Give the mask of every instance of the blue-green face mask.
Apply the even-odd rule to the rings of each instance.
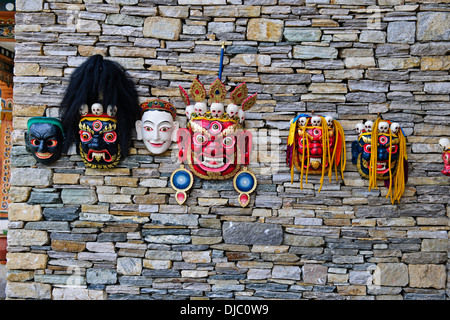
[[[28,120],[28,130],[25,134],[26,149],[30,152],[37,161],[44,164],[49,164],[54,162],[60,158],[62,152],[63,136],[63,131],[61,123],[58,119],[42,117],[35,117]]]

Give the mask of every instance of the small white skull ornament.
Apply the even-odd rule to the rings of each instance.
[[[228,105],[226,111],[227,109],[227,115],[231,118],[238,116],[239,108],[240,107],[235,104],[232,103]]]
[[[242,124],[244,122],[245,118],[245,112],[241,109],[239,109],[238,114],[239,118],[239,122]]]
[[[80,107],[79,112],[81,116],[86,116],[88,114],[89,110],[89,108],[87,104],[84,104]]]
[[[212,116],[216,118],[219,118],[223,116],[224,112],[224,107],[222,103],[212,103],[210,108]]]
[[[312,126],[321,126],[321,118],[318,116],[314,116],[311,118],[311,122]]]
[[[379,133],[388,134],[389,132],[389,124],[386,122],[385,121],[381,121],[380,123],[379,121],[378,127],[378,131]]]
[[[195,113],[195,109],[194,105],[188,105],[185,110],[186,117],[189,119],[191,118],[191,115],[194,111]]]
[[[117,106],[111,105],[110,104],[107,108],[107,114],[111,117],[115,117],[117,113]]]
[[[357,123],[355,127],[357,134],[359,135],[364,132],[365,127],[363,123]]]
[[[399,132],[400,128],[400,124],[395,122],[393,123],[392,123],[390,127],[392,135],[393,134],[397,134]]]
[[[332,128],[333,126],[333,118],[330,116],[326,116],[325,119],[327,123],[328,127]]]
[[[91,110],[94,115],[99,115],[103,114],[103,106],[99,103],[95,103],[91,106]]]
[[[450,140],[447,138],[442,138],[439,140],[439,144],[440,146],[444,151],[450,149]]]
[[[194,106],[194,112],[199,116],[204,116],[206,113],[207,107],[205,102],[196,102]]]
[[[371,132],[372,130],[373,125],[373,121],[369,120],[367,121],[366,121],[364,125],[365,127],[365,131],[367,132]]]
[[[300,117],[299,120],[300,127],[301,125],[302,127],[306,126],[307,122],[307,118],[305,117]]]

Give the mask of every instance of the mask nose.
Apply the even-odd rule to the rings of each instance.
[[[153,135],[153,139],[157,141],[161,140],[160,139],[160,131],[158,130],[154,130]]]
[[[388,160],[389,158],[389,154],[386,149],[378,147],[377,153],[379,154],[377,156],[378,160]]]
[[[89,149],[98,150],[100,145],[99,142],[99,138],[97,136],[93,136],[91,140],[92,141],[89,141],[88,145]]]
[[[204,151],[205,154],[210,156],[215,157],[223,155],[223,151],[218,140],[219,139],[214,139],[214,140],[210,142],[207,146]]]
[[[47,145],[46,140],[41,140],[37,149],[37,152],[41,153],[45,153],[48,152],[48,148]]]

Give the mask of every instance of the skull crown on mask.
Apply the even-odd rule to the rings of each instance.
[[[68,151],[74,142],[78,152],[87,167],[99,169],[109,169],[115,167],[123,157],[128,156],[132,134],[131,129],[139,114],[139,104],[138,94],[133,81],[123,67],[118,63],[99,54],[95,54],[87,58],[71,73],[69,82],[59,107],[65,136],[63,151]]]
[[[356,165],[358,171],[362,177],[369,180],[369,190],[378,187],[378,180],[384,181],[384,185],[388,188],[386,198],[390,197],[392,205],[395,201],[399,201],[405,191],[405,187],[408,177],[408,169],[406,139],[399,123],[387,121],[379,117],[373,123],[370,119],[364,123],[364,129],[359,122],[356,126],[358,137],[352,143],[351,151],[352,157],[352,163]]]
[[[337,179],[338,164],[341,171],[341,176],[343,179],[343,170],[345,166],[345,158],[343,155],[345,152],[345,136],[344,131],[340,123],[331,116],[325,116],[315,115],[309,116],[305,114],[301,114],[291,120],[290,125],[286,153],[286,160],[291,172],[291,183],[293,182],[294,176],[294,168],[297,169],[300,175],[300,186],[303,190],[303,182],[304,176],[308,182],[308,174],[317,174],[321,175],[319,193],[323,184],[323,179],[326,174],[331,177],[332,171],[335,170]]]
[[[189,92],[196,103],[191,104],[188,93],[181,87],[179,87],[181,96],[186,106],[186,114],[190,115],[187,129],[178,129],[178,142],[181,156],[180,161],[187,160],[192,166],[194,173],[204,178],[210,173],[214,172],[222,177],[228,177],[238,170],[240,165],[248,164],[248,149],[251,144],[250,133],[242,130],[242,124],[245,119],[245,111],[251,108],[256,100],[256,94],[250,97],[247,96],[247,88],[245,83],[237,86],[230,96],[231,101],[227,106],[225,111],[224,101],[227,93],[224,85],[219,79],[215,80],[207,91],[198,79],[193,80]],[[209,93],[210,112],[207,111],[206,97]],[[188,154],[192,154],[190,159],[183,158]],[[192,104],[195,110],[188,110]],[[242,161],[243,157],[247,160]]]
[[[377,131],[378,135],[377,150],[377,172],[378,178],[383,179],[389,178],[389,169],[391,169],[391,173],[396,171],[397,161],[399,153],[399,138],[396,136],[400,129],[399,123],[394,122],[390,124],[386,121],[381,120],[377,122]],[[372,149],[371,145],[372,141],[373,127],[374,124],[370,119],[363,124],[358,122],[355,127],[359,139],[352,142],[352,162],[358,165],[358,169],[363,176],[368,177],[370,169],[370,161]],[[389,155],[391,161],[389,164]]]
[[[256,93],[249,97],[245,82],[239,85],[230,93],[230,101],[225,110],[224,103],[227,91],[219,77],[210,85],[208,92],[210,111],[206,111],[206,100],[207,92],[202,83],[197,78],[192,82],[189,92],[195,101],[194,110],[190,110],[192,105],[188,93],[179,85],[180,94],[186,106],[186,114],[188,118],[187,128],[181,128],[177,130],[178,158],[181,163],[180,168],[171,174],[171,184],[176,192],[176,201],[181,205],[187,198],[186,192],[193,186],[193,174],[201,179],[214,180],[221,180],[233,178],[233,187],[240,193],[238,200],[242,207],[247,206],[250,200],[249,195],[257,186],[256,177],[246,168],[249,162],[252,142],[252,136],[251,132],[243,130],[243,123],[245,119],[245,111],[249,110],[256,102]],[[189,169],[185,168],[186,164]]]

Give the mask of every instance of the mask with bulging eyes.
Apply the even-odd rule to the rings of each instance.
[[[210,112],[206,112],[206,99],[207,93],[202,83],[196,77],[191,86],[189,92],[196,102],[194,111],[188,119],[187,128],[181,128],[177,130],[178,158],[181,164],[179,169],[174,171],[169,181],[176,192],[175,200],[181,205],[187,200],[187,192],[192,188],[194,181],[194,175],[200,179],[217,180],[233,179],[233,187],[239,192],[238,201],[243,208],[250,203],[250,195],[255,189],[257,185],[256,176],[247,169],[250,159],[250,154],[252,146],[252,136],[251,132],[244,130],[242,124],[245,117],[245,111],[249,110],[256,102],[256,93],[249,96],[245,83],[238,86],[230,93],[230,102],[226,108],[228,112],[224,113],[224,101],[227,91],[220,79],[216,79],[210,86],[209,93]],[[187,107],[191,105],[188,93],[180,86],[180,94]]]
[[[288,140],[287,151],[287,163],[291,170],[291,181],[293,181],[293,172],[295,166],[301,175],[301,189],[303,181],[303,175],[305,175],[307,180],[308,174],[321,174],[322,178],[326,172],[330,178],[334,167],[336,171],[336,180],[337,178],[337,165],[340,164],[341,170],[341,175],[343,178],[343,170],[345,166],[345,141],[344,132],[340,124],[330,116],[325,117],[315,115],[311,117],[307,115],[299,115],[291,121]],[[321,190],[323,178],[320,185],[319,191]]]
[[[59,159],[62,153],[63,133],[62,125],[60,120],[54,118],[40,117],[29,118],[27,125],[28,130],[25,134],[26,150],[30,152],[37,161],[44,164],[50,164]]]
[[[106,117],[89,116],[81,118],[79,125],[79,139],[78,152],[87,167],[97,169],[107,169],[115,167],[119,162],[121,158],[121,153],[120,146],[118,143],[118,135],[116,131],[117,127],[117,122],[116,118]]]
[[[398,123],[390,123],[389,121],[378,118],[371,126],[372,130],[360,133],[357,139],[352,142],[352,163],[356,165],[359,172],[363,178],[369,179],[369,190],[373,188],[377,188],[377,180],[383,180],[386,187],[389,188],[387,196],[391,196],[391,202],[398,201],[403,194],[407,178],[407,168],[406,139]]]
[[[180,149],[180,161],[186,159],[189,164],[192,168],[195,175],[205,179],[227,179],[234,176],[241,166],[249,163],[252,136],[250,132],[242,130],[242,126],[238,125],[235,120],[226,119],[222,120],[195,119],[190,121],[188,129],[178,129],[178,136],[182,138],[177,141]],[[191,157],[187,158],[188,153]]]
[[[395,174],[397,167],[397,163],[399,151],[399,139],[388,134],[380,133],[377,138],[377,161],[376,165],[377,177],[380,179],[389,179],[389,169],[391,169],[391,174]],[[358,141],[357,148],[357,163],[360,174],[364,177],[368,177],[370,169],[370,161],[372,150],[371,132],[368,133],[363,133]]]
[[[97,54],[88,58],[77,67],[71,74],[69,82],[59,107],[65,135],[63,151],[67,152],[74,142],[79,155],[87,168],[96,169],[111,169],[118,165],[120,160],[129,154],[132,134],[131,130],[139,114],[139,98],[134,82],[127,71],[118,63],[103,57],[102,55]]]

